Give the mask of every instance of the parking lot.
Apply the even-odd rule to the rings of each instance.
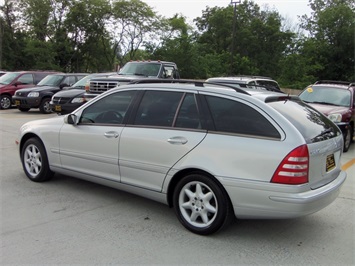
[[[326,208],[317,213],[301,218],[289,220],[238,220],[219,233],[206,237],[193,234],[182,227],[175,216],[173,209],[153,201],[106,187],[61,175],[56,175],[50,182],[36,183],[29,181],[22,169],[15,141],[19,127],[27,121],[52,117],[57,114],[43,115],[37,109],[24,114],[16,109],[0,110],[1,159],[0,184],[1,205],[0,222],[1,229],[0,244],[0,264],[5,265],[94,264],[98,265],[139,264],[173,264],[186,265],[190,264],[213,265],[237,264],[268,265],[355,265],[355,227],[355,143],[342,157],[343,168],[348,172],[348,177],[337,200]]]

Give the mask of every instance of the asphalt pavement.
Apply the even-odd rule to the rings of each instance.
[[[190,265],[194,264],[207,265],[355,265],[355,192],[355,144],[343,155],[342,164],[348,176],[339,196],[331,205],[316,213],[305,217],[288,220],[239,220],[216,234],[209,236],[200,236],[193,234],[182,227],[175,216],[173,210],[162,204],[110,188],[57,174],[51,181],[43,183],[35,183],[28,180],[22,169],[15,141],[19,127],[27,121],[52,117],[57,114],[44,115],[35,110],[25,113],[12,109],[0,111],[0,229],[0,265],[158,265]]]

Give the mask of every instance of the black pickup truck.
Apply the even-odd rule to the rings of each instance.
[[[123,66],[117,74],[109,77],[94,78],[90,80],[90,83],[86,90],[85,95],[86,99],[90,99],[108,90],[118,86],[127,84],[135,80],[140,79],[148,78],[157,79],[179,79],[180,77],[177,66],[174,62],[160,61],[130,61]]]

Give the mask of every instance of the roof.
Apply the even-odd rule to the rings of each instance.
[[[323,86],[334,87],[342,89],[349,89],[351,87],[355,87],[355,83],[347,82],[348,81],[343,81],[325,80],[321,80],[316,82],[312,85],[309,86]]]
[[[274,81],[273,79],[269,77],[259,76],[234,76],[230,77],[215,77],[207,79],[207,81],[218,81],[223,82],[223,81],[227,82],[244,83],[248,82],[251,80],[267,80]]]

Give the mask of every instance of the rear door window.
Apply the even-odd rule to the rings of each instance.
[[[33,75],[31,74],[26,74],[22,75],[22,76],[18,78],[18,81],[24,84],[34,84],[34,82]]]
[[[158,91],[146,91],[144,95],[138,108],[134,123],[136,125],[160,126],[161,127],[172,127],[177,109],[182,98],[183,94],[182,92]]]

